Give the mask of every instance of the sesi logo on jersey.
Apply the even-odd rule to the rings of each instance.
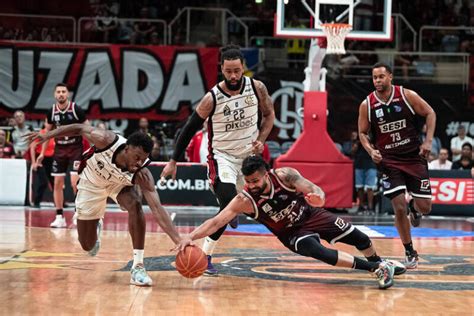
[[[381,131],[381,133],[389,133],[391,132],[400,130],[406,127],[406,119],[402,119],[402,120],[397,121],[384,124],[379,126]]]

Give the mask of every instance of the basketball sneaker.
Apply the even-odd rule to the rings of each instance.
[[[218,272],[219,271],[215,268],[214,267],[211,261],[212,261],[212,256],[210,255],[207,256],[208,261],[208,265],[206,270],[205,270],[204,274],[208,276],[217,276]]]
[[[131,275],[130,284],[136,285],[139,286],[151,286],[153,282],[152,281],[152,280],[148,275],[143,265],[142,264],[138,264],[134,267],[132,267],[131,271]]]
[[[398,261],[394,260],[382,259],[382,263],[384,261],[388,262],[392,264],[394,268],[394,275],[399,275],[404,274],[407,270],[407,269],[404,264]]]
[[[418,264],[418,256],[417,251],[414,250],[411,252],[406,251],[406,257],[404,263],[405,267],[408,269],[413,269],[417,268]]]
[[[96,242],[94,246],[91,250],[87,251],[90,256],[96,256],[100,248],[101,244],[101,235],[102,231],[103,221],[101,218],[97,223],[97,238]]]
[[[419,226],[421,222],[422,214],[414,209],[414,201],[415,200],[411,199],[408,205],[410,221],[412,226],[414,227],[418,227]]]
[[[51,228],[65,228],[67,226],[66,223],[65,217],[62,215],[56,215],[55,219],[50,225]]]
[[[392,263],[387,261],[382,261],[379,266],[379,267],[374,273],[379,284],[379,288],[382,289],[386,289],[392,286],[394,283],[393,279],[394,275],[394,267]]]
[[[230,228],[236,229],[238,227],[239,223],[239,216],[237,216],[233,218],[229,223],[229,225],[232,227]]]

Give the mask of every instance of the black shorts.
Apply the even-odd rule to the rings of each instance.
[[[411,162],[398,162],[392,161],[382,162],[379,167],[379,169],[382,173],[382,179],[383,195],[391,199],[406,191],[415,198],[422,198],[431,199],[431,190],[427,162],[423,159],[419,159]]]
[[[323,239],[332,244],[333,244],[350,233],[354,230],[352,224],[345,221],[342,218],[338,217],[332,213],[321,208],[311,208],[311,215],[301,224],[291,229],[286,233],[276,237],[289,249],[294,252],[298,252],[298,242],[307,237],[314,236]]]
[[[78,145],[72,145],[64,146],[56,145],[54,154],[53,158],[54,158],[53,162],[51,176],[65,176],[69,166],[71,166],[71,173],[77,173],[80,163],[83,150],[82,144]]]

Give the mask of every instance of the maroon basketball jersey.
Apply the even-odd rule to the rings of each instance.
[[[243,192],[252,202],[255,214],[249,215],[259,222],[263,224],[278,237],[286,233],[288,229],[296,225],[300,224],[302,220],[307,218],[309,214],[305,214],[308,207],[303,194],[285,186],[275,173],[273,169],[269,171],[271,189],[269,195],[261,195],[255,196],[245,188]]]
[[[381,152],[383,158],[391,158],[397,160],[403,159],[405,157],[418,157],[419,147],[421,145],[417,123],[416,113],[405,97],[403,87],[392,85],[392,92],[388,101],[384,102],[380,100],[374,91],[367,97],[368,111],[368,119],[370,123],[374,146]]]
[[[86,121],[85,113],[83,111],[75,102],[69,101],[66,109],[62,110],[59,108],[57,104],[54,104],[48,114],[47,118],[49,124],[52,124],[56,127],[78,123],[82,123]],[[67,146],[71,145],[78,146],[82,146],[82,136],[74,136],[70,137],[58,137],[55,139],[56,145],[63,146]]]

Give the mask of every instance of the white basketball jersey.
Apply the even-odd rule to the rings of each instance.
[[[252,142],[256,140],[258,135],[258,97],[256,93],[254,83],[251,78],[244,76],[244,81],[243,86],[239,94],[232,96],[228,94],[218,85],[214,86],[211,91],[214,101],[214,110],[209,118],[208,129],[210,154],[213,154],[215,150],[231,155],[235,157],[244,158],[250,154],[252,149]]]
[[[121,169],[114,163],[114,157],[119,150],[126,145],[126,139],[118,134],[113,143],[106,148],[100,150],[92,147],[83,154],[83,158],[79,172],[80,179],[85,179],[99,187],[106,187],[110,185],[116,185],[133,186],[133,178],[135,174]],[[148,164],[148,158],[144,165]]]

